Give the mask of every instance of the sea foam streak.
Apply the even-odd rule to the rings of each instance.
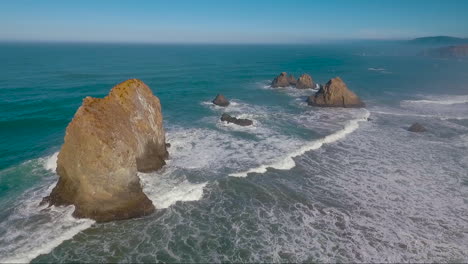
[[[0,231],[3,233],[0,239],[0,263],[24,263],[29,262],[40,255],[49,253],[63,242],[72,238],[77,234],[93,225],[95,221],[88,219],[77,219],[72,216],[74,210],[74,206],[59,207],[43,205],[39,206],[43,198],[49,194],[56,183],[55,181],[48,181],[53,183],[42,187],[29,190],[18,201],[14,206],[11,214],[1,221],[0,226]],[[33,169],[32,173],[46,173],[44,169],[55,172],[58,152],[50,156],[36,160],[37,169]]]
[[[9,226],[7,231],[3,239],[13,242],[3,250],[8,252],[3,252],[0,258],[0,263],[25,263],[29,262],[40,255],[49,253],[63,242],[72,238],[77,234],[93,225],[95,221],[88,219],[77,219],[72,216],[74,210],[74,206],[62,207],[60,208],[52,206],[45,212],[39,212],[40,208],[30,210],[32,211],[23,212],[25,218],[37,219],[39,214],[43,219],[37,223],[27,223],[27,226],[22,225],[14,230]],[[20,219],[9,219],[8,223],[11,221],[17,222]]]
[[[57,167],[57,161],[59,152],[55,152],[54,154],[46,158],[44,163],[44,167],[45,169],[50,171],[55,172]]]
[[[434,98],[435,99],[431,100],[433,98],[419,100],[404,100],[400,103],[403,105],[413,104],[417,103],[424,104],[435,104],[446,105],[461,104],[468,103],[468,95],[460,95],[458,96],[446,96],[438,98]]]
[[[203,196],[203,190],[207,183],[208,182],[200,183],[190,183],[183,177],[179,179],[173,177],[175,169],[177,168],[171,167],[163,169],[163,172],[145,173],[138,173],[143,186],[143,191],[146,193],[157,209],[167,208],[179,201],[183,202],[200,200]]]
[[[229,174],[229,176],[238,177],[246,177],[250,173],[265,173],[267,170],[267,168],[272,168],[280,170],[287,170],[292,169],[296,165],[293,158],[303,154],[308,151],[314,150],[318,149],[325,144],[331,143],[339,140],[343,138],[347,135],[355,131],[359,126],[359,122],[366,121],[370,114],[366,109],[364,114],[361,118],[355,119],[349,121],[345,124],[344,128],[321,139],[315,140],[305,145],[299,149],[295,151],[290,153],[283,159],[278,162],[253,168],[243,172]]]

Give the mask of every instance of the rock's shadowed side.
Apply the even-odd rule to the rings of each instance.
[[[427,131],[425,127],[418,123],[413,123],[408,129],[408,131],[413,132],[423,132]]]
[[[223,96],[225,95],[219,94],[218,94],[214,100],[212,102],[213,104],[224,107],[228,106],[231,103]]]
[[[271,84],[271,86],[275,88],[282,87],[289,87],[287,86],[295,85],[295,81],[294,76],[290,75],[288,76],[286,72],[283,72],[275,78]]]
[[[316,87],[314,85],[314,84],[313,80],[311,76],[307,74],[302,74],[298,79],[296,84],[296,88],[301,89],[307,89]]]
[[[357,108],[366,106],[365,105],[358,96],[348,89],[345,83],[338,77],[332,79],[324,86],[320,88],[315,95],[309,96],[307,100],[308,104],[313,106],[330,107],[355,107]]]
[[[74,216],[90,218],[100,222],[138,217],[149,214],[155,210],[153,204],[143,192],[137,172],[147,172],[157,170],[163,166],[168,155],[166,147],[160,101],[142,81],[135,79],[130,79],[112,88],[108,96],[102,99],[86,97],[67,128],[63,145],[58,156],[57,171],[60,179],[48,198],[43,199],[51,205],[75,205]]]
[[[253,124],[253,121],[248,119],[239,119],[231,116],[225,113],[221,115],[221,121],[224,121],[228,123],[233,123],[237,125],[244,126],[249,126]]]
[[[294,76],[295,75],[289,74],[287,78],[288,78],[289,85],[291,86],[295,86],[297,83],[297,81]]]

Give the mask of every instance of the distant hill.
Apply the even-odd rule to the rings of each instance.
[[[423,55],[427,56],[443,58],[464,58],[468,57],[468,45],[458,45],[456,46],[451,46],[432,49],[427,50],[422,53]]]
[[[432,36],[428,37],[423,37],[414,39],[409,41],[411,43],[418,44],[439,45],[451,45],[468,43],[468,38],[461,38],[446,36]]]

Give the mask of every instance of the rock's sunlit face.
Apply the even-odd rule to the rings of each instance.
[[[72,204],[76,206],[75,216],[90,218],[99,221],[106,221],[124,219],[146,215],[153,211],[154,207],[152,203],[143,192],[136,171],[147,172],[157,170],[163,166],[167,157],[164,128],[163,130],[161,108],[159,100],[141,80],[132,79],[119,84],[110,91],[109,95],[102,99],[87,97],[67,128],[66,136],[57,161],[57,171],[60,181],[46,200],[52,205],[65,205]]]

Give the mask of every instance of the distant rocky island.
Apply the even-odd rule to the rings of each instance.
[[[462,38],[447,36],[429,36],[427,37],[422,37],[413,39],[409,41],[410,43],[417,44],[438,45],[454,45],[467,43],[468,45],[468,38]]]
[[[423,51],[422,55],[427,56],[443,58],[463,58],[468,57],[468,44],[464,45],[451,46],[436,48]]]

